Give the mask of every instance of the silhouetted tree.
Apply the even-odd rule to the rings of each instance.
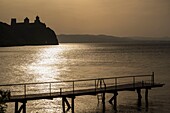
[[[5,91],[4,90],[0,90],[0,113],[5,113],[7,108],[7,106],[6,101],[10,99],[10,95],[11,95],[9,90]]]

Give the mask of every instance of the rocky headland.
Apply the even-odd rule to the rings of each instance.
[[[56,45],[60,44],[58,42],[57,36],[53,30],[48,27],[46,27],[46,25],[40,21],[39,17],[37,16],[34,22],[35,23],[30,23],[28,18],[26,17],[22,23],[17,23],[16,19],[14,18],[11,19],[11,25],[5,24],[7,23],[0,22],[0,45],[1,47],[6,46],[17,46],[34,45]]]

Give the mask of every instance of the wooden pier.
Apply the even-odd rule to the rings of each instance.
[[[14,84],[6,84],[0,85],[0,90],[10,90],[11,94],[10,98],[6,101],[7,103],[11,102],[15,102],[15,109],[14,113],[22,113],[20,112],[26,113],[26,107],[27,101],[30,101],[42,99],[47,99],[62,98],[62,101],[63,113],[67,112],[66,111],[66,106],[64,105],[67,105],[67,110],[70,109],[72,110],[72,113],[74,113],[74,109],[75,99],[78,96],[93,95],[101,98],[103,105],[103,110],[105,110],[105,93],[109,93],[113,94],[113,96],[109,101],[109,103],[113,104],[115,111],[117,107],[117,100],[118,92],[123,91],[136,91],[137,93],[138,100],[139,106],[141,103],[141,98],[142,98],[141,94],[141,90],[145,88],[145,101],[147,106],[148,104],[148,90],[153,88],[160,87],[161,87],[165,84],[155,83],[154,78],[154,73],[150,74],[152,75],[146,75],[126,76],[118,77],[102,78],[94,79],[74,80],[66,81],[48,82],[34,83]],[[66,98],[71,98],[71,105],[67,99]],[[22,103],[21,107],[18,103]]]

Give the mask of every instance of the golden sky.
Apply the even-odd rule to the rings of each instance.
[[[157,37],[170,36],[170,0],[0,0],[0,21],[4,22],[9,23],[11,18],[17,18],[17,22],[22,22],[25,17],[30,18],[30,21],[34,21],[36,15],[38,15],[42,21],[48,26],[54,30],[58,34],[105,34],[119,36],[152,36]]]

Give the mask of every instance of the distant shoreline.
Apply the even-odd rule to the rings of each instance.
[[[69,35],[71,34],[61,34],[57,36],[59,41],[59,43],[147,43],[154,42],[152,43],[156,42],[165,43],[170,42],[170,38],[169,37],[163,38],[155,38],[157,39],[149,38],[149,36],[147,40],[147,37],[144,37],[143,40],[141,36],[141,38],[135,37],[137,38],[131,37],[119,37],[115,36],[103,35],[92,35],[84,34],[86,35],[73,34]]]
[[[139,38],[141,39],[136,39],[129,37],[120,37],[105,35],[90,35],[86,34],[88,35],[70,34],[72,35],[66,34],[59,34],[61,35],[57,35],[58,41],[60,44],[65,43],[92,43],[90,44],[95,43],[108,43],[118,45],[147,45],[154,44],[154,45],[158,44],[162,44],[169,45],[170,43],[170,39],[169,41],[167,36],[167,40],[152,40],[150,39],[146,40]],[[30,44],[26,45],[28,44],[22,45],[23,44],[19,45],[6,45],[2,46],[2,44],[0,47],[11,47],[28,46],[42,46],[55,45],[57,44]]]

